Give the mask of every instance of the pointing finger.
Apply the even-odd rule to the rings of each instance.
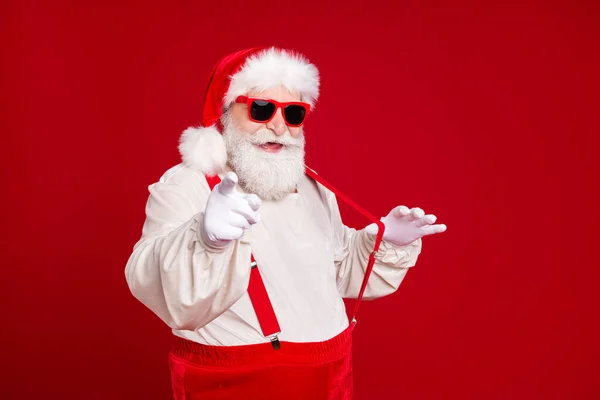
[[[238,178],[236,174],[233,172],[228,172],[226,176],[224,178],[219,185],[219,189],[220,193],[224,195],[228,195],[232,193],[238,182]]]

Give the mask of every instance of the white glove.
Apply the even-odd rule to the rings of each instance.
[[[254,194],[242,194],[235,189],[239,179],[235,173],[229,172],[220,183],[214,187],[208,199],[204,216],[202,231],[204,240],[210,245],[217,248],[223,248],[233,241],[240,238],[246,229],[259,222],[260,218],[258,211],[261,204],[260,198]]]
[[[383,240],[387,241],[399,246],[407,245],[424,236],[443,232],[447,229],[445,224],[432,225],[436,220],[436,216],[431,214],[425,215],[424,211],[418,207],[410,209],[405,206],[399,206],[391,210],[387,216],[380,219],[385,225]],[[378,225],[373,223],[365,228],[368,233],[375,235],[378,231]]]

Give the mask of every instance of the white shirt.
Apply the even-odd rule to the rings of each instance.
[[[327,340],[343,331],[349,323],[342,298],[357,298],[369,255],[373,249],[374,237],[361,230],[350,229],[342,223],[336,199],[333,193],[305,175],[296,192],[277,202],[263,200],[260,210],[261,220],[236,241],[224,249],[217,250],[206,245],[200,236],[203,214],[210,191],[205,177],[199,172],[181,164],[168,170],[159,181],[149,186],[150,195],[146,207],[146,218],[140,239],[134,248],[125,270],[128,284],[133,295],[172,328],[174,334],[199,343],[230,346],[268,342],[262,332],[247,292],[250,273],[250,255],[254,255],[281,329],[280,341],[303,342]],[[409,245],[400,247],[382,241],[364,296],[365,300],[389,295],[397,289],[410,267],[414,266],[422,246],[420,239]]]

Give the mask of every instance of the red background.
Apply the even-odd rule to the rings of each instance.
[[[2,239],[1,399],[168,399],[171,393],[166,357],[171,337],[169,329],[130,295],[124,277],[125,263],[141,232],[148,186],[179,159],[176,145],[181,131],[200,120],[203,94],[210,67],[225,53],[259,44],[273,44],[303,51],[322,71],[322,96],[306,127],[309,165],[377,216],[400,204],[422,207],[448,225],[447,233],[425,239],[422,256],[395,295],[362,305],[355,337],[356,399],[600,399],[600,335],[598,289],[600,264],[590,248],[597,243],[599,66],[599,2],[371,2],[339,3],[229,1],[219,5],[188,1],[166,4],[72,1],[47,5],[3,1],[0,14],[1,43]],[[361,228],[366,221],[343,208],[347,224]]]

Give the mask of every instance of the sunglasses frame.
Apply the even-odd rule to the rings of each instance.
[[[282,109],[283,118],[287,126],[292,127],[299,127],[303,125],[310,110],[310,104],[302,102],[279,102],[272,99],[256,97],[239,96],[235,99],[235,103],[247,104],[248,114],[248,118],[252,121],[258,123],[265,124],[271,121],[277,113],[278,109]],[[251,116],[251,107],[252,103],[257,100],[267,101],[275,105],[275,109],[273,113],[269,119],[264,121],[260,121],[255,119]],[[287,119],[284,109],[289,105],[295,105],[302,106],[305,110],[305,116],[303,120],[300,124],[291,124]]]

